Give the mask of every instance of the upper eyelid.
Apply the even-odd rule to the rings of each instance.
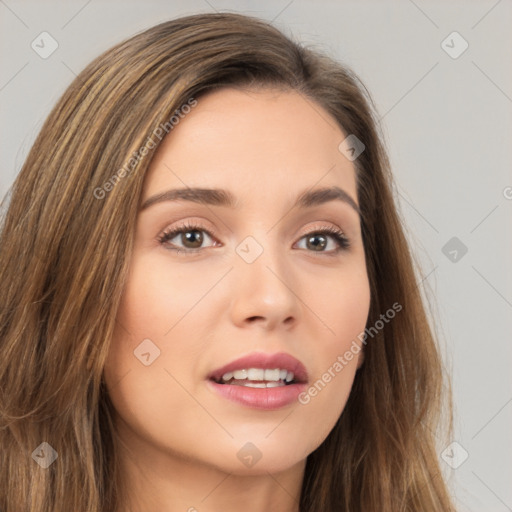
[[[173,239],[181,233],[194,230],[203,231],[213,240],[218,241],[214,233],[211,232],[214,231],[200,224],[202,222],[188,221],[184,221],[184,223],[177,226],[164,229],[157,237],[159,240],[171,234]],[[317,232],[333,230],[341,232],[339,234],[351,245],[351,240],[343,229],[337,226],[325,225],[324,226],[312,227],[306,232],[301,235],[298,240],[302,240],[304,237]],[[327,232],[327,236],[330,236],[334,238],[337,233],[331,233]],[[194,251],[194,249],[185,248],[185,250]]]
[[[215,230],[209,228],[204,225],[202,225],[201,221],[190,220],[186,220],[174,227],[169,226],[163,229],[159,235],[160,236],[176,231],[181,231],[186,229],[204,231],[212,237],[215,237],[214,232]],[[330,223],[328,226],[328,224],[316,227],[311,227],[301,236],[305,236],[313,231],[320,231],[324,229],[335,229],[340,231],[348,238],[346,230],[336,225],[331,221],[320,220],[316,222],[321,222]]]

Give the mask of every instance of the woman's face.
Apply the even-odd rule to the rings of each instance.
[[[130,271],[116,323],[116,332],[105,370],[107,386],[117,415],[116,422],[134,454],[142,460],[147,453],[157,453],[166,459],[183,459],[232,473],[260,473],[280,471],[301,463],[326,438],[341,414],[362,356],[358,335],[364,331],[369,310],[370,296],[357,204],[356,176],[353,163],[337,148],[346,136],[323,108],[295,92],[280,92],[268,89],[245,91],[226,88],[199,98],[159,147],[146,177],[133,252]],[[338,186],[342,194],[318,194],[296,204],[303,194]],[[194,195],[191,190],[197,188],[217,191]],[[355,355],[350,361],[342,356],[349,350]],[[172,190],[188,193],[180,199]],[[348,238],[349,246],[336,236]]]

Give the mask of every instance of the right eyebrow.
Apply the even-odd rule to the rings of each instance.
[[[184,200],[208,205],[221,206],[226,206],[231,208],[235,208],[236,201],[234,195],[227,191],[222,189],[188,188],[181,189],[172,189],[153,196],[147,199],[141,206],[141,211],[155,204],[167,201],[171,201]]]

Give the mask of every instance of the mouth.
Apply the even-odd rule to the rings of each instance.
[[[306,386],[308,379],[306,368],[299,360],[286,353],[269,354],[261,353],[254,353],[238,359],[211,372],[207,378],[211,388],[221,396],[244,406],[259,409],[277,409],[292,403]]]
[[[271,369],[257,368],[246,368],[224,373],[220,379],[211,379],[218,384],[241,386],[256,388],[272,388],[285,386],[294,384],[298,382],[293,372],[286,369],[276,368]]]

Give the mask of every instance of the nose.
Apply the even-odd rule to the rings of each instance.
[[[287,265],[283,254],[278,254],[279,249],[272,251],[266,247],[262,254],[250,264],[237,256],[232,276],[234,283],[232,290],[231,317],[234,324],[240,327],[246,327],[254,324],[259,325],[266,330],[276,329],[281,326],[290,328],[297,322],[301,302],[298,295],[299,290],[294,289],[300,285],[292,275],[291,269]]]

